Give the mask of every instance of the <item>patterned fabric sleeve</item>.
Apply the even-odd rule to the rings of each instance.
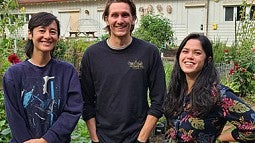
[[[222,100],[223,102],[221,106],[222,106],[222,114],[225,119],[235,126],[235,128],[231,133],[234,139],[240,142],[255,141],[255,113],[253,109],[243,101],[239,98],[230,90],[221,90],[222,94]]]

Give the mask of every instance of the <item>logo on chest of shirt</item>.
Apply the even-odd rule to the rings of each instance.
[[[143,62],[139,60],[135,60],[133,61],[129,61],[128,64],[130,68],[137,70],[144,69]]]

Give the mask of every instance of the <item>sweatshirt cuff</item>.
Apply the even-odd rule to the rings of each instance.
[[[241,143],[245,143],[245,141],[239,137],[240,132],[239,134],[238,129],[234,129],[231,133],[232,137],[237,141]]]

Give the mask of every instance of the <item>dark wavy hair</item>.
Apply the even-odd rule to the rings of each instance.
[[[58,21],[57,17],[50,13],[46,12],[38,12],[40,13],[33,14],[30,20],[29,19],[28,28],[29,32],[31,32],[33,34],[34,27],[35,28],[39,26],[48,26],[54,21],[55,21],[57,25],[58,37],[60,36],[60,28],[59,19]],[[25,46],[25,52],[28,58],[32,58],[31,57],[33,53],[34,45],[32,39],[28,39],[28,40]],[[51,56],[53,56],[53,54],[55,47],[51,52]]]
[[[164,113],[167,119],[170,119],[177,116],[184,110],[183,105],[184,99],[186,95],[187,85],[185,74],[180,67],[179,60],[180,54],[183,48],[186,44],[188,40],[192,39],[196,39],[200,41],[203,49],[205,51],[206,57],[204,65],[193,86],[192,90],[189,95],[191,107],[187,110],[191,115],[202,117],[209,113],[220,99],[219,92],[217,88],[213,88],[219,83],[219,78],[218,73],[214,64],[213,57],[213,52],[211,43],[206,36],[195,33],[191,33],[184,39],[177,50],[175,62],[171,76],[169,85],[169,89],[164,101]],[[216,97],[212,96],[212,92],[216,92]]]
[[[114,3],[119,3],[121,2],[126,3],[130,6],[130,10],[131,14],[135,21],[137,18],[136,7],[133,1],[131,0],[107,0],[106,4],[102,17],[104,21],[106,21],[106,17],[109,16],[109,9],[111,4]],[[106,30],[110,33],[110,27],[108,26],[106,26],[105,29]],[[134,30],[134,26],[136,25],[132,25],[131,28],[130,32],[132,32]]]

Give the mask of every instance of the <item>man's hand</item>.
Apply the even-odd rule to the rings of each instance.
[[[31,139],[24,142],[25,143],[48,143],[44,138],[41,138],[37,139]]]

